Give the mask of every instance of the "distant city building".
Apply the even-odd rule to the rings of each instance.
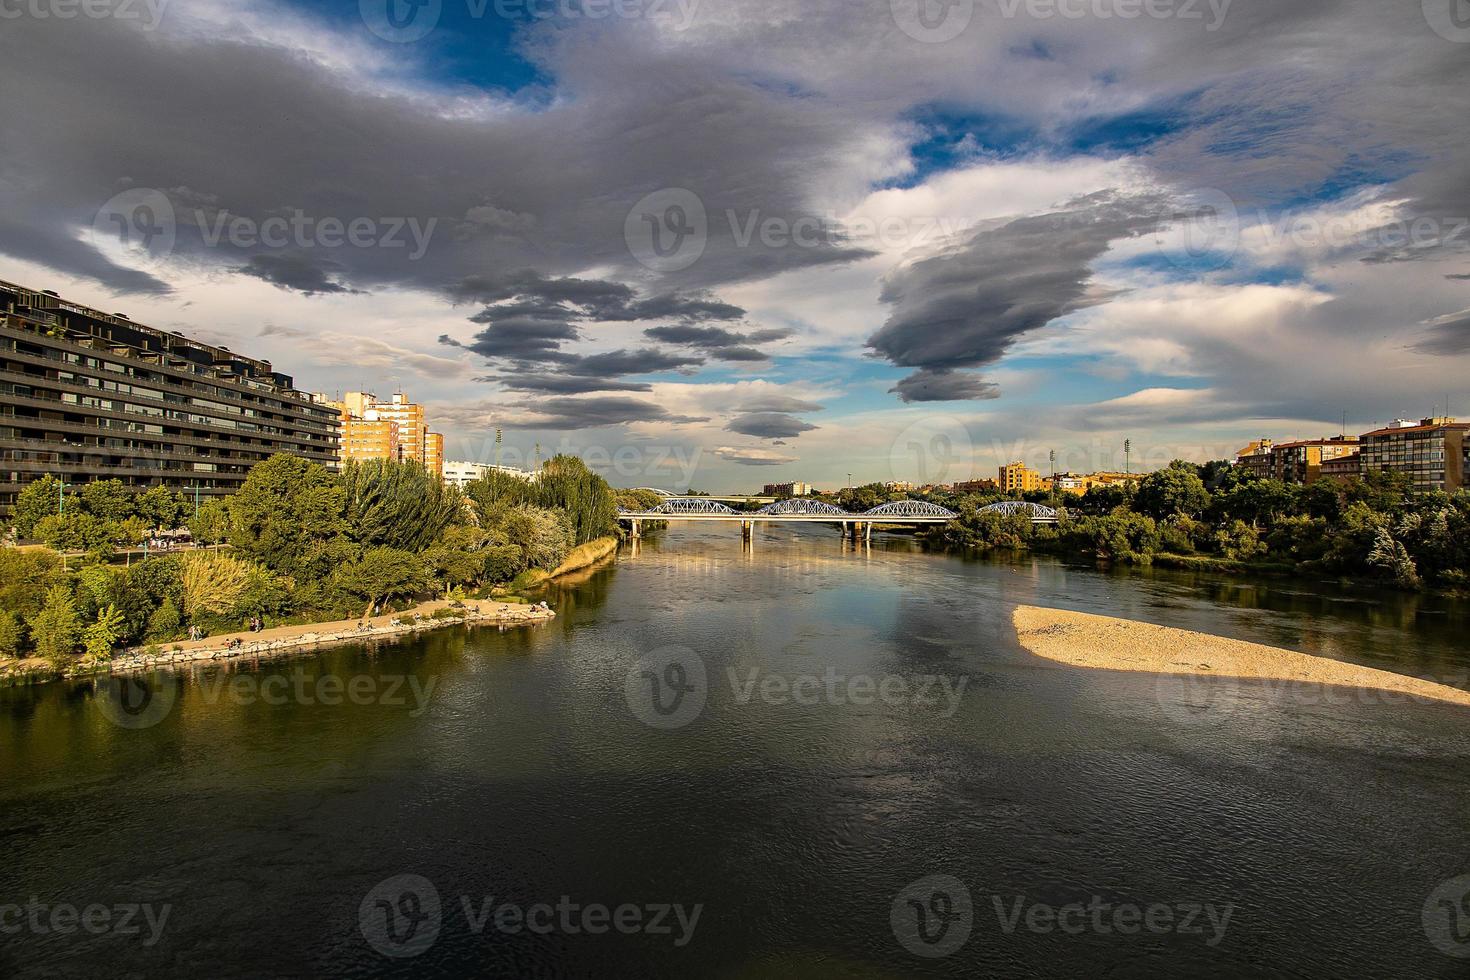
[[[134,488],[161,485],[207,497],[228,495],[241,485],[254,465],[278,453],[289,453],[333,467],[339,455],[339,414],[296,388],[291,377],[274,371],[271,363],[134,322],[124,314],[111,314],[64,300],[56,294],[0,281],[0,511],[8,511],[25,485],[48,474],[74,485],[115,478]]]
[[[443,465],[442,476],[445,483],[463,487],[475,481],[485,474],[496,470],[520,479],[531,480],[535,475],[528,471],[506,466],[496,466],[492,464],[462,461],[446,461]]]
[[[1361,455],[1357,451],[1323,461],[1320,469],[1319,478],[1341,481],[1356,479],[1361,476]]]
[[[1272,440],[1263,438],[1250,444],[1238,452],[1236,458],[1237,465],[1243,467],[1251,477],[1262,479],[1271,479],[1272,462],[1271,453],[1274,444]]]
[[[1408,474],[1414,489],[1452,491],[1466,486],[1466,474],[1470,469],[1470,441],[1465,436],[1470,424],[1447,417],[1424,418],[1418,422],[1399,420],[1387,427],[1363,434],[1361,438],[1361,470],[1364,474],[1379,471],[1396,471]]]
[[[949,488],[956,493],[975,493],[992,492],[999,489],[999,483],[993,479],[979,479],[975,480],[956,482]]]
[[[321,395],[323,403],[339,409],[342,427],[342,461],[381,459],[418,462],[435,475],[442,475],[443,459],[443,436],[428,430],[423,406],[409,401],[403,392],[394,393],[387,402],[380,401],[371,392],[348,392],[339,401],[327,400]]]
[[[914,484],[906,481],[892,481],[884,484],[885,489],[894,492],[906,493],[914,490]]]
[[[1355,438],[1338,437],[1298,441],[1275,445],[1270,452],[1271,461],[1270,468],[1271,478],[1289,483],[1310,484],[1318,479],[1324,462],[1357,453],[1360,442]]]
[[[1042,489],[1042,479],[1040,473],[1026,466],[1024,462],[1017,461],[999,467],[999,488],[1004,492],[1009,493],[1035,491]]]
[[[1056,475],[1054,482],[1056,491],[1081,495],[1086,493],[1092,482],[1088,476],[1068,473]]]
[[[798,481],[788,483],[766,484],[763,489],[763,496],[803,497],[812,495],[813,491],[812,484]]]

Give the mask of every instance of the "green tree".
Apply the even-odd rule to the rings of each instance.
[[[183,557],[180,579],[183,611],[191,620],[204,615],[221,616],[235,611],[250,582],[252,564],[227,554],[195,551]]]
[[[121,522],[136,514],[134,493],[120,479],[94,481],[83,485],[76,491],[75,498],[83,511],[103,521]]]
[[[196,544],[215,545],[227,540],[230,530],[230,516],[226,501],[218,498],[202,502],[197,514],[192,514],[186,523]]]
[[[164,598],[162,602],[150,616],[145,633],[147,639],[158,641],[172,640],[178,636],[182,627],[182,618],[178,607],[172,598]]]
[[[106,661],[124,633],[124,614],[114,605],[108,605],[99,611],[96,620],[83,631],[83,640],[88,661],[94,664]]]
[[[20,538],[34,538],[37,523],[44,518],[58,513],[60,501],[61,481],[49,474],[27,485],[18,495],[11,517],[12,525]]]
[[[1135,510],[1159,520],[1165,519],[1177,514],[1193,517],[1203,513],[1210,504],[1210,495],[1194,464],[1175,459],[1168,467],[1151,473],[1140,482],[1132,504]]]
[[[59,584],[51,587],[39,612],[29,619],[28,624],[37,653],[58,668],[63,667],[75,655],[81,635],[81,623],[71,591],[68,587]]]
[[[340,569],[335,577],[337,586],[346,594],[368,602],[368,613],[379,603],[398,597],[412,595],[424,589],[426,584],[425,570],[419,557],[409,552],[398,549],[380,547],[367,550],[360,559]]]
[[[294,575],[301,569],[303,558],[314,549],[345,534],[345,493],[339,479],[320,465],[288,454],[278,454],[255,466],[228,505],[231,522],[229,542],[242,555],[259,561],[274,569]]]
[[[24,647],[25,639],[25,630],[20,616],[10,610],[0,610],[0,657],[15,658],[19,656]]]
[[[134,501],[134,513],[150,528],[169,530],[180,527],[188,514],[192,514],[192,508],[179,493],[163,485],[155,485],[138,494]]]
[[[450,486],[416,462],[374,461],[350,462],[340,476],[345,492],[347,522],[353,539],[367,547],[382,546],[417,552],[424,550],[464,514],[464,498],[458,488]]]

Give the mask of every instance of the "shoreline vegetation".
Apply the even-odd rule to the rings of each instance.
[[[1021,646],[1033,655],[1072,667],[1165,675],[1204,676],[1264,683],[1269,691],[1286,684],[1301,687],[1326,687],[1372,694],[1357,700],[1404,700],[1443,702],[1470,708],[1470,691],[1437,682],[1261,644],[1153,624],[1065,610],[1022,605],[1015,608],[1011,617]]]
[[[413,462],[349,463],[340,473],[284,453],[258,464],[237,493],[190,508],[184,498],[162,487],[132,489],[115,480],[84,484],[70,493],[50,476],[21,492],[10,527],[15,538],[41,538],[47,548],[0,548],[0,681],[42,681],[186,659],[246,653],[409,632],[440,622],[519,622],[551,617],[532,613],[523,594],[560,575],[588,568],[612,554],[618,546],[617,494],[575,457],[557,456],[528,479],[493,470],[461,491]],[[186,524],[199,548],[116,562],[116,552],[160,531]]]
[[[1090,487],[1085,495],[1039,491],[1006,494],[997,489],[957,492],[941,487],[909,492],[876,483],[817,498],[856,513],[907,496],[948,508],[959,516],[918,536],[930,547],[959,553],[998,550],[1087,558],[1100,565],[1148,565],[1246,575],[1293,575],[1456,596],[1470,596],[1470,490],[1416,492],[1405,473],[1377,470],[1351,480],[1320,479],[1309,485],[1258,478],[1239,466],[1223,460],[1200,465],[1177,459],[1165,468],[1131,480]],[[1017,498],[1062,509],[1058,523],[1035,525],[1024,515],[1005,516],[984,510],[987,505]]]

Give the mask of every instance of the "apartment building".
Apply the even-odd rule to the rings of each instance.
[[[1024,462],[1016,461],[999,467],[998,488],[1007,493],[1037,491],[1043,489],[1041,473],[1026,466]]]
[[[525,480],[535,479],[536,475],[528,471],[513,467],[466,461],[447,461],[443,464],[442,475],[444,482],[461,487],[466,486],[488,473],[494,471]]]
[[[802,497],[811,495],[813,491],[811,484],[801,481],[794,481],[788,483],[766,484],[763,489],[763,495],[768,496],[793,497]]]
[[[419,462],[436,475],[443,476],[444,450],[443,435],[428,431],[424,406],[410,401],[403,392],[394,393],[388,401],[381,401],[372,392],[348,392],[339,399],[329,400],[320,395],[322,402],[339,410],[342,429],[342,461],[382,459]]]
[[[339,413],[295,388],[291,376],[274,371],[272,363],[132,321],[126,314],[108,313],[63,299],[58,294],[0,281],[0,511],[8,511],[25,485],[49,473],[72,485],[115,478],[134,488],[161,485],[211,498],[236,491],[255,464],[283,451],[334,467],[339,454]]]
[[[1418,421],[1398,420],[1387,427],[1363,434],[1361,438],[1360,464],[1362,473],[1391,470],[1407,473],[1415,490],[1456,490],[1466,486],[1466,475],[1470,470],[1470,440],[1466,436],[1470,422],[1460,422],[1450,417],[1432,417]]]

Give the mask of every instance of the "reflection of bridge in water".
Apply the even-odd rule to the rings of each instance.
[[[707,497],[672,497],[649,511],[619,511],[618,520],[629,522],[633,539],[641,538],[642,522],[646,520],[740,523],[743,540],[750,540],[755,523],[816,523],[841,525],[843,538],[870,541],[874,524],[913,526],[943,524],[958,517],[955,512],[924,501],[904,500],[888,503],[864,512],[850,512],[824,502],[803,498],[792,498],[773,503],[752,512],[737,511],[717,500]],[[1056,522],[1058,513],[1051,508],[1020,502],[1001,502],[981,509],[1006,515],[1027,514],[1035,523]]]

